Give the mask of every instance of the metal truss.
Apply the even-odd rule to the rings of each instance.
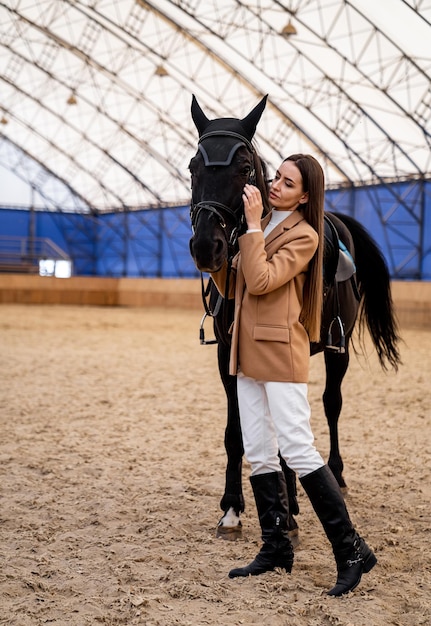
[[[400,269],[422,253],[424,211],[429,205],[422,193],[407,193],[399,183],[431,179],[431,59],[428,48],[431,30],[431,0],[205,0],[38,0],[8,0],[0,3],[0,156],[12,146],[40,167],[19,170],[41,197],[49,200],[47,206],[61,206],[52,196],[57,186],[52,184],[53,177],[64,184],[68,201],[61,209],[94,214],[133,211],[188,203],[189,197],[188,162],[196,147],[196,133],[190,118],[191,94],[195,94],[210,117],[244,116],[264,94],[269,93],[268,105],[256,134],[256,145],[272,172],[287,154],[302,151],[314,153],[324,166],[328,189],[373,189],[368,207],[385,229],[388,251],[405,245],[405,258],[393,262]]]

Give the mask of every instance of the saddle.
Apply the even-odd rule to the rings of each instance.
[[[345,353],[345,349],[346,343],[345,338],[344,325],[340,316],[340,309],[338,293],[338,283],[351,280],[356,297],[360,300],[355,279],[356,267],[353,258],[340,238],[335,226],[327,214],[324,217],[324,282],[327,288],[333,286],[335,290],[335,296],[336,310],[333,318],[329,326],[325,349],[329,351],[341,354]],[[335,325],[335,335],[339,338],[334,342],[333,329]]]
[[[349,280],[356,272],[356,267],[353,258],[343,242],[340,239],[336,228],[327,215],[324,215],[324,279],[326,284],[329,285]]]

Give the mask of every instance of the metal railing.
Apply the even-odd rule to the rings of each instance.
[[[55,262],[59,260],[70,261],[70,257],[58,246],[49,238],[33,237],[5,236],[0,235],[0,272],[39,273],[41,261],[51,260]]]

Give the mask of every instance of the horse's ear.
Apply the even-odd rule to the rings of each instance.
[[[198,103],[196,98],[193,94],[192,100],[191,111],[192,118],[200,136],[201,136],[206,128],[210,121],[207,117]]]
[[[267,93],[262,99],[256,106],[246,117],[241,120],[241,124],[246,132],[247,134],[247,138],[251,141],[255,133],[258,122],[259,122],[265,108],[268,96]]]

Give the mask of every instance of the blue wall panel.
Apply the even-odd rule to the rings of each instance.
[[[27,237],[29,234],[29,211],[9,209],[9,210],[0,209],[0,236],[4,236],[11,237],[9,236]]]
[[[327,210],[348,214],[358,220],[374,237],[386,260],[392,277],[400,279],[431,280],[431,181],[409,181],[390,185],[380,185],[344,190],[331,190],[326,193],[326,206]]]
[[[191,235],[189,216],[189,206],[163,209],[153,209],[121,213],[106,214],[99,216],[100,224],[97,243],[97,271],[99,275],[140,277],[196,277],[197,273],[189,253],[188,243]]]
[[[191,234],[188,205],[179,207],[97,215],[24,210],[0,209],[0,235],[25,237],[30,235],[32,219],[35,236],[50,239],[67,253],[73,260],[73,271],[75,275],[91,275],[121,277],[197,277],[198,273],[189,254],[189,241]],[[431,280],[431,181],[409,181],[392,185],[378,185],[369,187],[329,190],[326,194],[326,209],[349,215],[360,221],[376,240],[386,259],[392,277],[399,279],[420,279]]]

